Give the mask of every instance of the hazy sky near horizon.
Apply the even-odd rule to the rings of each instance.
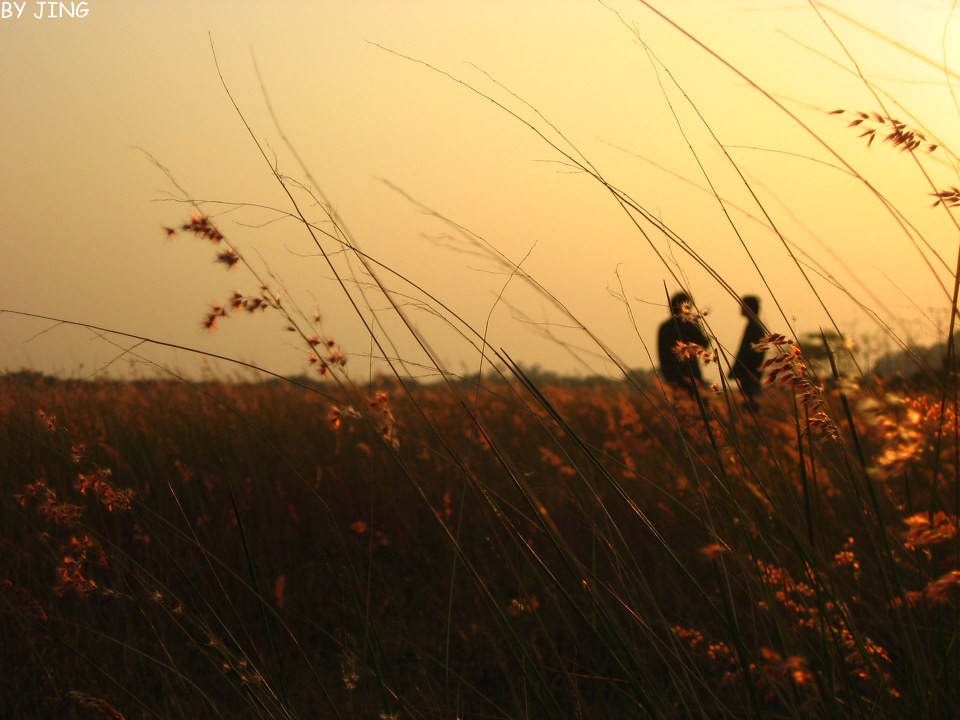
[[[567,373],[615,373],[596,341],[631,367],[648,367],[669,291],[688,287],[723,345],[735,351],[744,323],[730,294],[759,294],[769,329],[791,336],[836,324],[854,337],[877,332],[879,319],[902,338],[930,345],[946,330],[959,232],[947,210],[931,207],[932,191],[960,184],[954,148],[960,150],[954,69],[960,67],[960,21],[949,0],[839,0],[825,4],[786,0],[701,0],[599,3],[594,0],[389,0],[142,2],[61,3],[76,16],[50,17],[51,3],[0,4],[0,309],[49,316],[244,360],[284,374],[307,371],[306,353],[276,313],[225,318],[211,334],[201,324],[213,302],[226,303],[232,292],[257,293],[259,280],[246,268],[217,265],[214,246],[185,232],[168,239],[163,226],[180,226],[194,210],[208,214],[256,272],[307,318],[322,313],[321,336],[336,339],[357,378],[383,365],[370,360],[384,353],[404,359],[412,373],[429,361],[354,255],[330,237],[318,235],[324,258],[272,171],[278,169],[307,218],[330,231],[322,206],[297,184],[325,197],[357,247],[378,263],[377,276],[446,369],[462,374],[479,370],[479,336],[523,363]],[[185,372],[233,373],[231,366],[127,337],[3,312],[0,316],[0,367],[81,376],[149,371],[149,361]],[[868,147],[838,110],[881,112],[924,130],[942,148],[912,156],[879,141]],[[626,210],[604,183],[626,193],[641,211]],[[214,51],[225,83],[253,132],[249,134],[219,79]],[[576,169],[560,151],[594,169]]]

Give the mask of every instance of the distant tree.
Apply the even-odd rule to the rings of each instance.
[[[831,355],[840,377],[861,376],[865,369],[860,367],[856,355],[856,346],[848,336],[844,336],[833,330],[826,330],[819,332],[812,332],[804,333],[800,338],[805,359],[821,378],[832,377],[833,372],[830,360]]]
[[[910,345],[903,349],[883,354],[873,365],[871,369],[872,373],[881,377],[887,377],[900,376],[904,378],[913,378],[922,374],[933,380],[942,370],[947,354],[947,342],[943,342],[929,346]],[[960,347],[960,331],[954,335],[954,369],[958,368],[957,351]]]

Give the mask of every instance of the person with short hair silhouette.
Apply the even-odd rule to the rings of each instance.
[[[729,377],[737,381],[744,397],[744,404],[755,411],[759,409],[758,398],[762,391],[761,377],[765,351],[753,348],[767,334],[765,329],[759,320],[759,299],[751,294],[741,298],[741,313],[748,321]]]
[[[685,348],[684,345],[695,345],[705,349],[710,348],[710,343],[700,326],[699,318],[692,306],[692,298],[685,292],[681,291],[674,294],[670,300],[671,317],[660,325],[658,335],[658,349],[661,372],[664,380],[672,387],[686,392],[693,398],[701,398],[698,386],[702,381],[701,371],[695,348]]]

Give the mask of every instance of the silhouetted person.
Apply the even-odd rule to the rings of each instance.
[[[738,381],[744,397],[745,404],[754,410],[759,409],[758,398],[762,391],[761,376],[761,366],[764,360],[764,351],[754,350],[753,345],[758,342],[767,334],[759,320],[759,299],[755,296],[748,295],[741,298],[741,314],[748,319],[741,343],[729,376]]]
[[[694,349],[678,354],[678,343],[694,344],[705,349],[710,347],[709,340],[701,329],[698,318],[693,309],[690,296],[684,292],[678,292],[670,298],[671,317],[660,325],[658,335],[658,349],[661,372],[664,379],[673,387],[685,391],[693,398],[700,398],[698,383],[702,382],[701,369]]]

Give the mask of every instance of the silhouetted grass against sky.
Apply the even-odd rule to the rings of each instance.
[[[611,373],[615,368],[555,304],[521,277],[527,272],[630,367],[647,367],[669,293],[687,287],[721,342],[736,349],[743,323],[735,300],[684,248],[695,254],[737,294],[758,294],[770,330],[806,332],[831,324],[823,305],[847,334],[874,333],[878,317],[904,339],[930,344],[946,330],[957,233],[944,207],[931,208],[933,190],[958,184],[949,150],[956,144],[957,109],[951,89],[958,26],[949,2],[838,2],[834,4],[744,2],[340,2],[133,3],[89,0],[85,16],[36,19],[37,3],[0,20],[0,218],[0,308],[70,320],[234,357],[286,374],[306,370],[303,348],[286,342],[277,316],[228,317],[211,336],[201,325],[212,304],[259,287],[246,268],[217,265],[212,247],[184,232],[168,239],[163,226],[178,227],[194,212],[206,213],[239,252],[306,314],[322,313],[324,334],[336,339],[358,376],[380,367],[368,333],[292,208],[272,170],[323,193],[361,250],[393,271],[381,276],[449,371],[469,373],[479,369],[479,352],[436,316],[454,313],[518,361],[566,373]],[[3,313],[0,317],[0,365],[82,377],[98,371],[151,372],[145,359],[191,373],[228,371],[191,355],[145,344],[124,356],[135,340]],[[912,156],[878,140],[869,148],[848,111],[880,112],[921,130],[941,149]],[[388,304],[351,255],[327,240],[324,248],[368,319]],[[598,179],[574,167],[543,137],[590,166],[648,214],[631,218]],[[413,372],[424,352],[378,313]],[[224,80],[270,162],[261,155],[221,84],[214,53]],[[325,215],[306,193],[299,195],[306,218],[324,227]]]

